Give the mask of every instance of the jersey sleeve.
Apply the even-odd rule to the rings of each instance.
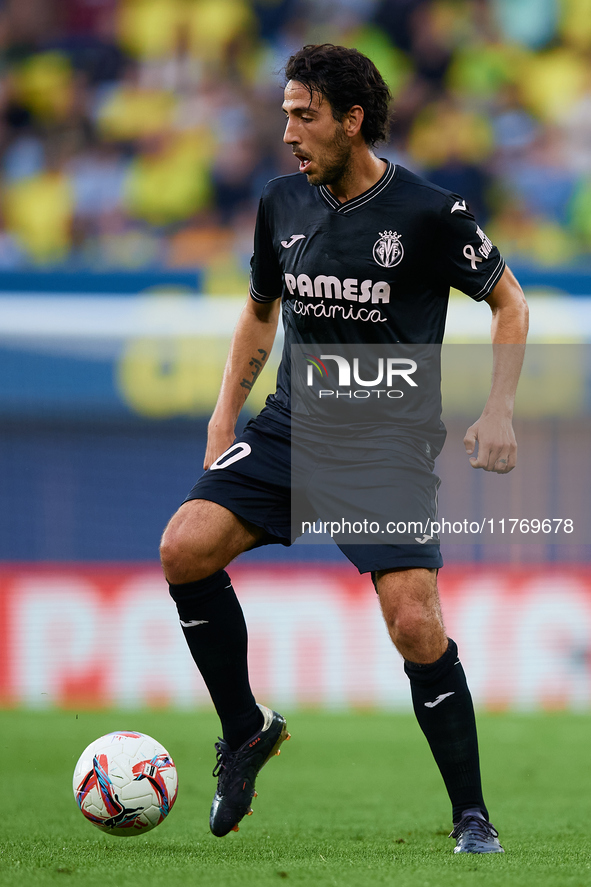
[[[272,302],[281,296],[282,290],[282,272],[274,248],[268,222],[268,217],[263,195],[259,203],[254,239],[254,250],[251,260],[250,287],[250,295],[253,300],[260,303]]]
[[[449,285],[458,289],[477,301],[485,299],[491,292],[505,270],[505,262],[498,250],[477,223],[464,200],[456,194],[449,194],[441,210],[439,245],[441,274]]]

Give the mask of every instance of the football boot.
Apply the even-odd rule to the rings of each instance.
[[[504,853],[504,849],[500,844],[497,831],[491,823],[472,811],[465,811],[461,819],[455,826],[449,836],[455,838],[457,843],[453,853]]]
[[[213,775],[218,781],[210,813],[210,829],[215,836],[222,837],[232,831],[238,831],[238,824],[245,815],[252,815],[251,802],[255,794],[255,781],[259,772],[271,757],[280,753],[280,745],[291,736],[287,731],[285,719],[279,714],[259,704],[264,720],[261,729],[236,750],[232,751],[226,742],[220,738],[216,744],[217,760]]]

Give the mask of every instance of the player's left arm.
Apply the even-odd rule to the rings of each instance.
[[[528,308],[522,289],[510,270],[505,268],[504,273],[486,300],[492,309],[491,335],[493,346],[493,367],[491,389],[481,417],[465,432],[464,444],[472,466],[505,475],[515,467],[517,456],[517,445],[512,422],[515,396],[524,356],[528,325]],[[479,452],[474,456],[477,443]]]

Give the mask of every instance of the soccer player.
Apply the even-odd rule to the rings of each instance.
[[[218,782],[209,820],[213,835],[224,836],[250,811],[258,771],[288,736],[284,717],[255,702],[248,679],[246,624],[225,567],[239,554],[260,544],[293,542],[290,520],[290,346],[326,343],[390,344],[401,343],[437,344],[442,342],[450,285],[478,301],[487,301],[492,311],[493,381],[482,415],[468,431],[464,443],[473,467],[506,475],[515,465],[517,448],[512,426],[512,411],[527,329],[527,307],[519,284],[471,214],[464,199],[378,157],[372,148],[387,135],[390,93],[374,64],[355,49],[328,44],[304,47],[287,61],[283,109],[287,118],[284,138],[299,163],[299,172],[269,181],[263,192],[257,220],[249,297],[234,334],[217,404],[210,422],[203,473],[165,530],[161,550],[164,569],[189,648],[209,690],[222,724],[223,738],[216,745]],[[403,658],[417,718],[428,741],[452,803],[454,852],[503,852],[483,799],[473,704],[455,642],[445,634],[437,590],[437,570],[443,565],[437,541],[429,544],[342,545],[342,550],[361,573],[371,574],[392,641]],[[286,344],[274,394],[237,441],[234,431],[239,412],[271,350],[281,305]],[[396,462],[404,452],[403,435],[391,434],[392,465],[387,476],[396,477]],[[423,476],[430,477],[436,452],[414,454]]]

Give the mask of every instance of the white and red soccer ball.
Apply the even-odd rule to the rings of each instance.
[[[151,737],[138,732],[120,731],[105,735],[93,742],[84,750],[75,768],[73,780],[74,796],[83,815],[94,825],[103,831],[116,836],[133,836],[148,832],[160,823],[169,813],[176,799],[178,787],[177,771],[172,759],[164,747]]]

